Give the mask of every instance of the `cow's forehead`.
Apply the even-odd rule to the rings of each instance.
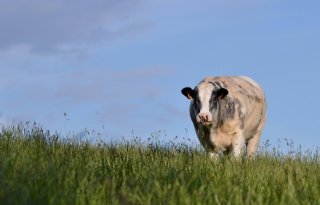
[[[212,93],[215,88],[211,83],[205,82],[201,82],[197,87],[198,95],[200,99],[200,101],[209,101],[209,100],[211,97]]]
[[[203,92],[212,91],[216,88],[215,87],[212,83],[208,82],[202,82],[198,84],[197,89],[199,92]]]

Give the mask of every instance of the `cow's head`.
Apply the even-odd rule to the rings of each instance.
[[[202,82],[193,89],[189,87],[184,87],[181,91],[184,96],[193,101],[191,109],[196,117],[197,122],[207,126],[214,124],[212,123],[217,123],[218,112],[219,108],[219,101],[224,99],[228,94],[228,89],[221,87],[220,83],[208,82]]]

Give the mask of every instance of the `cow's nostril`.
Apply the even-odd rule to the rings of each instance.
[[[201,122],[208,122],[208,115],[202,114],[204,115],[200,115],[199,117]]]

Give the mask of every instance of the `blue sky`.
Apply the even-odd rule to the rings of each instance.
[[[268,102],[268,121],[261,141],[269,140],[273,145],[277,145],[278,141],[287,138],[304,147],[313,149],[320,144],[320,137],[317,129],[320,125],[319,110],[320,98],[317,88],[318,77],[320,73],[320,24],[319,1],[231,0],[221,1],[215,0],[198,2],[189,0],[168,1],[114,0],[71,1],[61,0],[54,1],[38,0],[0,0],[0,124],[5,125],[29,121],[35,121],[51,131],[81,133],[86,129],[98,131],[104,139],[114,140],[122,138],[129,138],[133,135],[146,139],[162,129],[159,139],[165,141],[177,137],[182,138],[187,135],[193,142],[198,143],[188,112],[189,102],[180,93],[181,88],[188,86],[194,87],[204,76],[229,75],[248,75],[261,84],[265,91]],[[68,114],[66,123],[64,113]]]

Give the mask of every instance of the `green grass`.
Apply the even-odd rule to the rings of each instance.
[[[143,146],[139,143],[103,144],[95,144],[62,139],[56,135],[52,135],[36,126],[26,129],[19,127],[6,128],[0,134],[0,204],[97,204],[247,204],[320,204],[320,165],[318,153],[305,155],[297,153],[289,157],[276,151],[271,153],[263,152],[253,160],[242,159],[236,160],[225,156],[216,161],[211,161],[201,149],[190,148],[182,145],[162,146],[156,143]]]

